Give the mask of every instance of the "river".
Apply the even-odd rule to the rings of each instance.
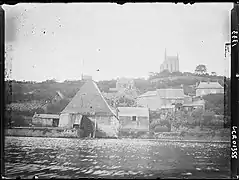
[[[18,137],[6,137],[5,144],[5,173],[7,177],[15,177],[20,176],[23,178],[32,178],[34,174],[42,178],[49,178],[53,176],[59,178],[78,178],[82,177],[103,178],[189,178],[230,178],[230,143],[194,143],[172,142],[161,142],[158,140],[120,139],[101,139],[85,140],[77,139],[55,138]]]

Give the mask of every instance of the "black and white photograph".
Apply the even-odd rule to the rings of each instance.
[[[4,178],[39,179],[61,178],[66,179],[88,178],[119,179],[196,179],[231,179],[231,173],[231,62],[231,13],[234,3],[199,3],[189,4],[169,3],[127,3],[123,4],[111,3],[19,3],[15,5],[1,5],[5,15],[5,50],[4,95],[5,101],[4,120],[4,171]]]

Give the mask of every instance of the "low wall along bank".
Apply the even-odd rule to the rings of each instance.
[[[79,138],[81,133],[80,130],[73,129],[69,129],[51,128],[33,128],[23,127],[21,128],[16,128],[6,129],[5,131],[5,135],[8,136],[17,136],[34,137],[57,137],[61,138],[65,137],[72,138]]]
[[[30,137],[44,137],[63,138],[82,138],[84,133],[83,130],[77,129],[67,129],[56,127],[13,127],[15,128],[5,129],[5,135],[7,136],[11,136]],[[116,136],[112,136],[104,132],[100,131],[96,131],[96,137],[102,138],[106,137],[107,138],[114,137]]]

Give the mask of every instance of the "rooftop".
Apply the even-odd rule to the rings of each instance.
[[[63,113],[76,113],[85,114],[106,115],[108,116],[115,115],[111,108],[104,98],[97,85],[93,80],[88,80],[80,89],[65,108],[62,112]]]
[[[143,97],[158,96],[162,98],[166,98],[179,99],[186,97],[185,93],[184,95],[184,90],[182,89],[174,89],[170,88],[168,89],[158,89],[155,91],[149,91],[139,96],[139,97]]]
[[[34,114],[33,118],[34,117],[37,117],[45,119],[59,119],[60,116],[56,114]]]
[[[139,96],[140,97],[144,97],[153,96],[157,96],[157,91],[147,91],[147,92]]]
[[[218,82],[200,82],[198,86],[197,85],[196,89],[222,89],[225,87],[221,86]]]
[[[172,98],[174,99],[183,98],[185,97],[184,90],[182,89],[157,89],[157,91],[158,95],[162,98]]]

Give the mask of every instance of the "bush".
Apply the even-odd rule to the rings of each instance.
[[[169,132],[169,128],[165,126],[161,126],[159,125],[155,127],[154,130],[156,132]]]
[[[47,112],[51,114],[57,114],[59,113],[68,105],[69,101],[70,100],[64,99],[61,100],[55,104],[49,104],[47,107]]]
[[[185,131],[181,131],[180,134],[181,137],[183,137],[188,133]]]
[[[203,125],[210,125],[212,122],[215,115],[215,113],[211,111],[207,111],[203,113]]]

